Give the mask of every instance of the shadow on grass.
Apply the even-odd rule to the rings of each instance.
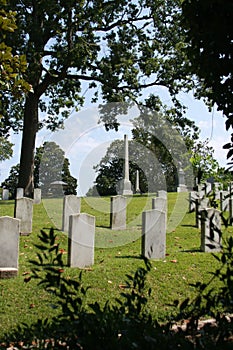
[[[103,225],[97,224],[96,227],[103,228],[111,229],[110,228],[112,227],[109,225]]]
[[[187,224],[183,224],[180,226],[185,227],[190,227],[197,228],[197,226],[195,225]]]
[[[120,259],[133,259],[144,260],[144,259],[140,254],[139,256],[137,255],[133,256],[135,255],[130,255],[120,256],[116,255],[118,256],[115,256],[115,258]]]
[[[193,253],[197,252],[201,253],[203,251],[201,251],[199,247],[199,249],[195,248],[193,249],[183,250],[180,252],[187,253]]]

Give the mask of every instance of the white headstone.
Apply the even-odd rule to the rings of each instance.
[[[142,232],[141,251],[143,256],[149,259],[162,259],[165,257],[166,249],[166,233],[165,212],[153,209],[142,213]]]
[[[24,189],[22,188],[17,188],[16,191],[16,199],[23,198],[24,196]]]
[[[158,197],[160,197],[166,199],[167,199],[167,191],[163,190],[159,190],[158,193]]]
[[[200,198],[199,197],[197,192],[193,191],[189,192],[189,211],[190,213],[194,211],[195,211],[196,205],[196,199]]]
[[[213,208],[209,208],[201,211],[201,251],[206,252],[220,252],[222,248],[222,243],[221,224],[221,220],[220,211],[217,210]]]
[[[73,267],[83,268],[94,264],[94,253],[95,231],[95,217],[85,213],[76,214],[70,215],[69,220],[69,227],[68,250],[68,266]]]
[[[76,196],[77,195],[65,195],[63,201],[63,206],[62,225],[62,231],[67,232],[68,232],[69,228],[69,216],[73,214],[77,214],[80,213],[81,209],[81,198]]]
[[[152,209],[154,209],[165,212],[165,222],[166,226],[165,227],[165,232],[167,228],[167,200],[165,198],[161,197],[155,197],[157,198],[152,198]]]
[[[233,225],[233,199],[231,198],[229,198],[229,223],[232,227]]]
[[[209,205],[209,199],[205,197],[203,198],[196,199],[196,227],[199,228],[201,227],[201,211],[207,209]]]
[[[21,220],[20,231],[21,235],[27,235],[31,233],[32,232],[32,228],[33,208],[33,200],[30,198],[22,197],[24,198],[20,198],[16,199],[15,210],[15,218],[16,218]]]
[[[111,201],[110,218],[110,225],[111,229],[116,230],[122,230],[126,229],[126,213],[127,203],[127,199],[123,196],[117,195],[119,196],[115,196],[111,197]]]
[[[33,201],[34,199],[34,204],[40,204],[41,202],[41,189],[37,188],[35,188],[34,191],[34,196]]]
[[[215,195],[215,199],[218,199],[219,201],[220,197],[220,186],[221,188],[220,183],[216,182],[214,182],[213,187],[214,187]]]
[[[211,183],[207,182],[205,182],[205,194],[208,195],[211,193],[212,189],[212,187]]]
[[[185,173],[183,169],[181,167],[178,172],[178,183],[177,192],[186,192],[188,191],[187,187],[185,183]]]
[[[19,245],[20,221],[21,220],[13,218],[6,216],[4,217],[0,217],[0,278],[7,278],[16,276],[18,271],[18,267]]]
[[[3,189],[2,192],[2,200],[9,200],[9,190],[7,189]]]
[[[223,211],[229,211],[229,201],[230,195],[228,191],[220,191],[220,210]]]

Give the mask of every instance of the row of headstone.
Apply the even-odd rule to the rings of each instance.
[[[34,190],[34,196],[33,198],[34,204],[40,204],[41,202],[41,189],[37,188],[35,189]],[[24,189],[22,188],[17,188],[16,191],[16,199],[23,198],[24,196]],[[9,200],[9,190],[7,189],[2,189],[2,200]]]
[[[81,268],[92,265],[94,261],[95,224],[95,217],[92,216],[85,213],[72,213],[76,210],[80,210],[80,203],[78,199],[71,196],[66,196],[63,203],[63,228],[65,228],[65,223],[67,223],[67,219],[69,216],[68,233],[68,265],[71,267],[77,267]],[[152,199],[152,210],[146,211],[142,213],[142,238],[141,251],[143,256],[152,259],[160,259],[165,257],[166,243],[167,198],[167,194],[165,190],[158,193],[159,197]],[[111,208],[110,221],[112,229],[123,230],[126,228],[126,215],[127,199],[123,196],[119,195],[111,197]]]
[[[221,225],[221,212],[214,208],[210,208],[209,198],[205,196],[210,193],[210,187],[206,186],[204,188],[199,186],[199,192],[193,191],[189,193],[189,212],[195,211],[195,215],[196,227],[201,229],[201,243],[200,250],[204,252],[220,252],[222,248]]]

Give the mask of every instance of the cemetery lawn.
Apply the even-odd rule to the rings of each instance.
[[[116,303],[115,299],[120,298],[120,294],[126,291],[126,274],[133,274],[138,267],[143,267],[144,263],[141,257],[141,212],[151,207],[151,198],[144,196],[135,196],[129,202],[127,216],[127,229],[123,231],[110,231],[109,226],[109,214],[110,198],[82,198],[81,211],[96,216],[96,232],[95,265],[82,270],[82,282],[85,287],[90,286],[85,301],[86,305],[98,301],[102,307],[108,299],[112,304]],[[189,285],[198,282],[208,282],[211,278],[211,273],[218,268],[220,263],[209,253],[200,253],[200,229],[195,228],[195,214],[187,211],[179,225],[173,228],[174,224],[179,218],[174,217],[168,226],[166,256],[164,260],[152,260],[152,268],[147,278],[148,288],[152,287],[152,294],[148,304],[151,314],[161,322],[169,319],[177,311],[168,304],[173,304],[174,300],[183,300],[188,297],[192,298],[196,295],[194,286]],[[36,258],[36,250],[34,243],[39,243],[38,236],[42,228],[48,232],[51,227],[61,227],[62,200],[49,199],[38,205],[34,205],[33,232],[28,236],[20,236],[19,269],[18,277],[6,280],[0,280],[0,342],[4,337],[4,333],[11,333],[18,324],[25,323],[30,324],[40,319],[50,318],[59,314],[60,310],[57,306],[55,297],[43,290],[43,286],[38,286],[36,279],[29,280],[32,266],[29,261]],[[65,264],[67,260],[67,235],[59,230],[56,230],[58,244],[63,254]],[[0,201],[0,216],[13,216],[14,210],[14,201]],[[174,207],[177,203],[177,193],[168,193],[168,222],[174,212]],[[64,274],[73,279],[79,277],[80,269],[65,267]],[[223,230],[223,236],[232,235],[232,227]],[[187,206],[187,201],[184,197],[179,205]],[[214,286],[217,290],[219,285],[217,280]]]

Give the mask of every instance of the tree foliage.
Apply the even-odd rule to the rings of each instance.
[[[20,127],[23,119],[23,133],[20,166],[20,186],[25,189],[25,195],[29,196],[32,191],[32,168],[36,134],[39,128],[44,125],[53,130],[62,124],[63,118],[67,117],[71,109],[79,107],[84,101],[84,89],[88,89],[95,102],[100,98],[105,102],[120,102],[129,99],[136,99],[143,88],[155,86],[163,86],[167,88],[174,98],[180,89],[190,87],[190,82],[187,78],[186,60],[182,51],[182,29],[179,23],[181,13],[180,0],[151,1],[147,0],[128,1],[124,0],[108,1],[71,1],[58,0],[24,1],[9,0],[9,8],[17,13],[17,20],[18,28],[15,35],[7,35],[7,41],[12,48],[12,53],[26,54],[28,65],[24,78],[32,85],[33,91],[28,94],[23,108],[17,103],[6,104],[8,111],[8,117],[7,124],[13,127]],[[115,116],[104,116],[103,120],[108,127],[117,126]],[[39,109],[43,112],[45,118],[39,118]]]
[[[8,159],[12,156],[13,152],[12,147],[14,145],[5,138],[0,136],[0,161],[2,161]]]
[[[8,45],[8,36],[10,33],[12,37],[17,34],[14,32],[17,30],[16,11],[6,10],[6,1],[2,0],[0,2],[0,34],[1,39],[0,48],[0,95],[1,99],[0,106],[1,130],[0,128],[1,133],[5,133],[9,131],[10,126],[7,122],[7,117],[6,115],[7,111],[5,103],[13,100],[18,101],[22,97],[24,93],[30,90],[30,85],[23,79],[23,75],[27,68],[26,55],[24,54],[19,55],[17,52],[13,52],[13,48]]]
[[[209,146],[209,141],[208,139],[204,141],[202,141],[198,140],[194,145],[191,151],[191,156],[190,160],[193,167],[194,174],[197,179],[198,183],[200,183],[210,177],[214,177],[218,176],[218,174],[220,167],[217,161],[214,157],[214,150],[212,146]]]
[[[213,103],[217,103],[218,107],[229,119],[228,123],[233,123],[233,108],[232,97],[233,77],[232,73],[233,69],[232,55],[233,51],[233,30],[232,26],[233,16],[233,4],[231,0],[227,0],[223,2],[220,0],[184,0],[182,5],[184,21],[183,22],[186,29],[187,39],[189,44],[187,48],[187,53],[192,65],[193,72],[198,76],[202,83],[203,90],[200,91]]]
[[[219,108],[227,118],[226,125],[227,130],[233,127],[233,102],[232,98],[233,82],[233,62],[232,58],[233,54],[233,2],[230,0],[223,1],[219,0],[184,0],[182,5],[183,15],[183,25],[186,30],[186,37],[187,45],[185,50],[191,63],[191,69],[192,73],[196,74],[198,80],[201,84],[199,89],[197,89],[196,94],[199,97],[204,97],[212,106],[215,102]],[[233,134],[231,141],[228,146],[229,151],[227,157],[232,159],[233,151]]]
[[[36,149],[35,160],[35,166],[33,174],[34,176],[34,187],[36,188],[40,187],[42,191],[42,195],[45,196],[52,195],[56,196],[58,194],[62,195],[75,194],[76,196],[77,180],[70,174],[69,165],[70,165],[69,160],[65,158],[64,151],[54,142],[45,142],[44,144]],[[15,198],[16,188],[18,187],[19,173],[19,164],[12,167],[9,174],[9,177],[2,182],[2,187],[9,189],[10,194],[11,198]],[[63,188],[62,186],[51,186],[51,183],[55,181],[63,181],[68,185]]]

